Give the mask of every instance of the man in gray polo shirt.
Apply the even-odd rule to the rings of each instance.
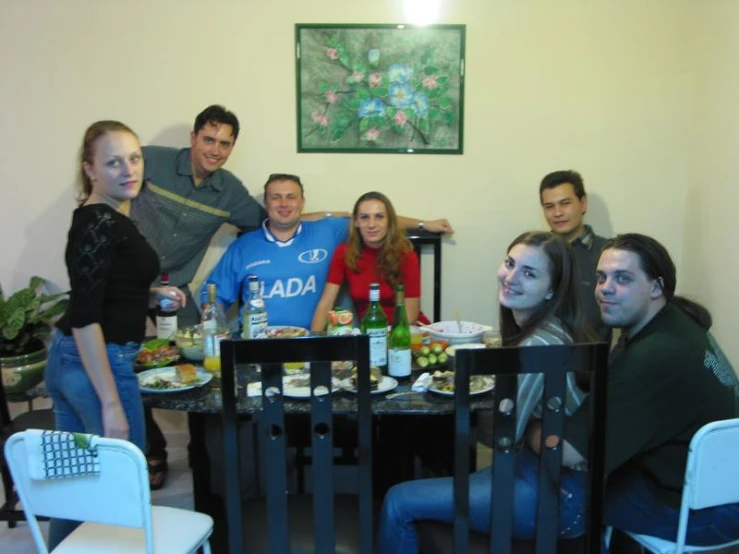
[[[581,298],[581,304],[587,320],[603,341],[611,342],[611,329],[602,322],[599,309],[595,299],[595,272],[599,257],[606,239],[595,234],[592,228],[584,223],[584,216],[587,210],[588,200],[581,175],[575,170],[562,170],[547,174],[542,180],[540,186],[540,201],[546,218],[552,232],[569,241],[573,248],[577,259],[579,287]]]
[[[212,238],[223,223],[231,223],[244,232],[257,228],[266,217],[266,213],[244,186],[232,173],[222,168],[230,156],[239,133],[239,122],[235,115],[221,106],[215,105],[208,107],[196,117],[191,137],[191,147],[183,149],[157,146],[146,146],[142,148],[145,160],[144,186],[138,197],[131,203],[131,215],[159,255],[162,272],[169,274],[171,284],[181,288],[188,297],[188,305],[178,313],[179,325],[193,325],[199,323],[200,317],[196,303],[192,300],[188,286],[196,274]]]

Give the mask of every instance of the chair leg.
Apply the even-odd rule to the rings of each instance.
[[[202,553],[203,554],[211,554],[211,549],[210,545],[209,540],[206,540],[201,547]]]

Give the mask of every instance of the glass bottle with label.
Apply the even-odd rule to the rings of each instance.
[[[216,284],[207,284],[208,301],[203,309],[201,318],[204,343],[204,366],[207,371],[215,373],[219,373],[221,368],[220,357],[220,341],[229,335],[225,314],[217,301],[216,288]]]
[[[248,276],[248,297],[243,314],[243,322],[242,339],[253,339],[266,332],[268,324],[268,316],[264,300],[259,289],[259,281],[257,275],[252,274]]]
[[[393,321],[388,342],[388,372],[390,376],[399,379],[406,379],[410,377],[411,371],[411,334],[404,299],[404,288],[401,284],[396,287],[396,303]]]
[[[173,341],[178,327],[177,309],[174,307],[176,303],[173,299],[167,298],[160,298],[156,308],[156,320],[157,338]],[[170,286],[169,276],[168,273],[162,273],[161,278],[161,286],[166,287]]]
[[[377,283],[371,283],[370,288],[369,305],[362,319],[361,328],[363,333],[369,335],[370,349],[370,365],[378,367],[384,372],[387,370],[387,357],[388,333],[387,328],[388,324],[386,315],[380,303],[380,285]]]

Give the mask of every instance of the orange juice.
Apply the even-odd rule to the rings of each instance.
[[[220,373],[221,369],[221,363],[220,356],[206,356],[203,361],[205,370],[211,373]]]

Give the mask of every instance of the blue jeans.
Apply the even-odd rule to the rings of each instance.
[[[451,523],[454,515],[452,477],[404,482],[391,488],[385,498],[380,519],[380,533],[379,542],[380,554],[416,554],[418,549],[414,521],[433,520]],[[514,492],[514,537],[518,539],[533,539],[535,535],[539,477],[539,457],[527,448],[523,448],[516,461]],[[567,471],[563,474],[560,492],[560,519],[561,538],[573,538],[584,534],[587,484],[587,473]],[[475,531],[489,533],[492,484],[492,473],[488,467],[470,475],[470,526]]]
[[[654,485],[638,472],[634,471],[613,476],[609,481],[604,506],[604,524],[623,530],[639,534],[644,534],[672,541],[676,540],[679,515],[679,509],[668,506],[658,499],[653,490]],[[702,546],[724,543],[739,538],[739,504],[732,504],[691,511],[686,536],[686,542],[691,545]]]
[[[45,375],[46,386],[54,405],[55,425],[57,430],[72,432],[90,433],[103,436],[102,410],[99,398],[84,368],[75,343],[72,336],[65,336],[58,330],[53,334]],[[107,344],[107,354],[122,406],[129,424],[129,440],[145,452],[145,428],[142,402],[137,378],[133,370],[134,360],[141,346],[136,343],[128,343],[124,345]],[[79,523],[66,520],[53,519],[50,524],[49,537],[49,549],[56,547]]]

